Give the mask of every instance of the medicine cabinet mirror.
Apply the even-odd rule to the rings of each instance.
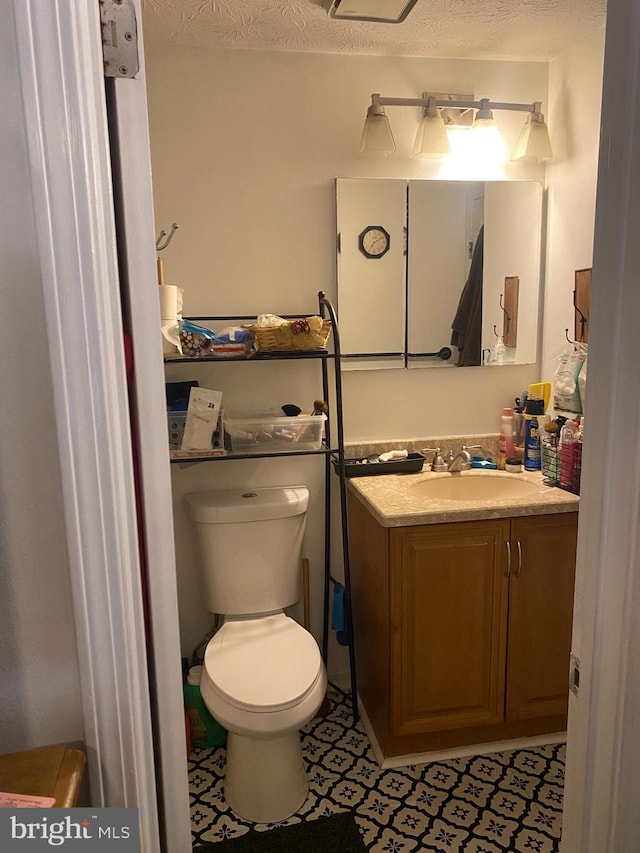
[[[542,211],[542,186],[534,181],[457,181],[339,178],[336,182],[337,222],[338,313],[345,370],[408,367],[447,367],[535,363],[537,350],[541,268]]]

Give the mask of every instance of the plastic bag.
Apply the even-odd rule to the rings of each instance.
[[[255,354],[257,347],[255,337],[251,331],[243,327],[233,326],[235,327],[227,327],[215,334],[215,339],[210,353],[219,357],[226,357],[241,356],[249,358]]]
[[[230,357],[239,356],[249,358],[255,353],[256,349],[255,337],[250,330],[242,327],[227,327],[217,333],[207,328],[194,323],[184,318],[181,323],[180,334],[180,340],[184,355],[195,358],[205,356]]]
[[[215,333],[211,330],[196,324],[186,319],[182,319],[180,326],[180,341],[184,355],[195,358],[210,354],[212,348],[215,340]]]
[[[580,392],[579,381],[580,374],[586,362],[587,350],[585,345],[577,344],[567,349],[560,355],[553,382],[554,408],[558,411],[564,411],[579,415],[583,413],[583,405]]]

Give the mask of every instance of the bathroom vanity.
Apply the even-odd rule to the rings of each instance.
[[[462,499],[431,497],[432,482],[454,477],[483,490],[487,474],[473,471],[461,475],[427,474],[350,479],[348,506],[353,613],[360,702],[385,758],[565,731],[575,567],[578,497],[543,485],[540,474],[496,474],[489,485],[514,490],[512,476],[522,485],[522,495]]]

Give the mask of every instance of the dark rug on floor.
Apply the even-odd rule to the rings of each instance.
[[[285,826],[262,832],[252,830],[241,836],[214,843],[201,845],[193,848],[193,853],[366,853],[366,848],[352,814],[348,813],[338,813],[331,816]]]

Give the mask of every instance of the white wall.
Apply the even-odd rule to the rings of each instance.
[[[0,296],[4,321],[0,375],[3,403],[0,409],[0,643],[0,752],[10,752],[54,742],[83,740],[84,733],[80,698],[63,514],[60,500],[61,488],[38,251],[31,203],[29,168],[21,100],[11,4],[6,4],[5,19],[0,30],[0,53],[4,59],[0,87],[0,183],[4,193],[0,210]]]
[[[549,125],[553,130],[554,158],[548,169],[548,216],[546,288],[541,378],[552,380],[557,357],[566,346],[565,329],[569,329],[570,338],[574,333],[574,311],[572,301],[575,270],[592,267],[596,186],[604,46],[604,29],[549,63]]]
[[[459,61],[248,51],[206,50],[164,46],[147,51],[150,124],[157,231],[176,221],[181,227],[164,256],[166,281],[185,287],[185,315],[315,312],[318,289],[335,299],[336,287],[334,178],[339,177],[435,178],[442,175],[440,163],[409,159],[420,110],[388,108],[399,151],[384,162],[357,158],[360,131],[372,92],[416,98],[423,90],[460,92],[512,102],[546,101],[548,68],[545,64]],[[529,383],[538,379],[538,367],[530,365],[490,369],[360,371],[343,376],[346,439],[350,440],[421,437],[497,431],[500,411]],[[182,495],[191,489],[293,482],[307,482],[313,495],[306,550],[312,561],[313,632],[319,637],[322,608],[321,524],[323,465],[318,459],[209,463],[173,472],[179,588],[183,653],[190,652],[212,620],[202,607],[189,530],[182,508]],[[307,408],[319,392],[313,363],[171,367],[167,378],[198,378],[203,385],[223,390],[226,408],[255,407],[292,402]],[[511,179],[544,180],[543,168],[508,163],[503,174]],[[511,148],[522,123],[522,114],[501,112],[499,119]],[[466,179],[497,178],[495,169],[457,175]]]
[[[546,98],[548,68],[542,63],[504,63],[246,51],[228,51],[166,47],[150,50],[148,59],[151,139],[158,230],[176,220],[181,228],[165,255],[167,278],[184,286],[186,314],[314,310],[316,292],[321,289],[335,297],[334,177],[438,177],[441,163],[411,160],[409,154],[420,110],[388,108],[399,151],[384,162],[357,158],[360,131],[371,93],[418,97],[423,90],[474,92],[501,100],[527,102]],[[402,371],[345,376],[345,418],[349,440],[494,431],[501,410],[527,382],[537,378],[537,368],[509,367],[497,379],[495,373],[469,369],[455,371]],[[500,113],[509,150],[523,121],[520,113]],[[508,163],[506,177],[544,180],[542,168]],[[495,173],[463,176],[490,179]]]

